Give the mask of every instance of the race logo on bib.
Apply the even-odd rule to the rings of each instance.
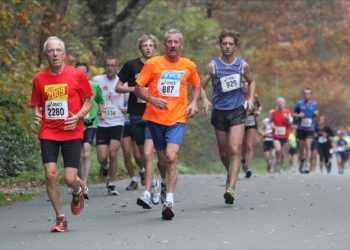
[[[158,91],[161,96],[178,97],[179,97],[181,80],[185,73],[185,71],[180,71],[166,70],[168,71],[163,71],[163,72],[158,82]]]
[[[53,120],[64,119],[68,117],[68,85],[64,83],[65,84],[56,84],[46,85],[44,89],[47,99],[45,103],[45,113],[46,119],[51,120]]]

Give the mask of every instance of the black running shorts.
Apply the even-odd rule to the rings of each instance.
[[[119,125],[115,126],[107,127],[102,127],[98,126],[96,134],[96,145],[109,145],[111,139],[112,140],[116,140],[120,141],[123,133],[123,127],[125,126]]]
[[[243,106],[232,110],[220,110],[214,109],[212,113],[211,123],[214,127],[216,130],[225,131],[229,131],[230,127],[239,125],[244,124],[245,124],[246,116],[246,111]]]
[[[58,156],[60,148],[61,148],[62,155],[63,157],[64,167],[68,167],[79,168],[81,149],[81,145],[82,141],[80,139],[65,141],[57,141],[41,139],[40,141],[41,143],[42,160],[43,164],[49,163],[52,162],[57,163]]]

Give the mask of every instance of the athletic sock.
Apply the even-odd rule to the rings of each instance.
[[[76,191],[73,191],[74,194],[80,194],[80,193],[82,190],[81,186],[79,184],[79,189],[76,193]]]
[[[161,184],[166,185],[166,178],[162,178],[161,180]]]
[[[151,193],[148,191],[144,191],[144,195],[150,198],[151,197]]]
[[[166,196],[166,202],[170,202],[170,203],[174,204],[174,198],[173,200],[174,193],[167,193]]]
[[[138,178],[135,176],[134,175],[131,179],[131,181],[138,182]]]

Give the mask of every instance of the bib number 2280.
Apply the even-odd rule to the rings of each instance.
[[[63,119],[67,118],[68,116],[68,110],[67,101],[46,101],[45,105],[45,109],[46,119],[50,120]]]

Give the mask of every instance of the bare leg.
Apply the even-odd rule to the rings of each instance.
[[[143,147],[143,154],[145,167],[146,171],[145,182],[145,190],[149,192],[151,192],[153,184],[154,173],[153,158],[154,152],[154,148],[153,141],[148,139],[146,139],[144,144]]]
[[[109,180],[112,181],[116,180],[117,163],[118,165],[117,159],[118,151],[120,147],[120,141],[111,139],[113,140],[110,140],[109,149],[109,161],[110,159],[109,166]]]
[[[245,131],[245,157],[248,167],[248,169],[251,169],[253,165],[254,149],[254,142],[256,131],[256,129],[255,128],[251,128]]]
[[[135,172],[134,167],[131,160],[132,154],[132,140],[130,136],[126,136],[128,137],[123,137],[121,140],[121,145],[125,167],[126,167],[130,178],[136,177],[135,176]]]
[[[79,168],[79,177],[83,180],[86,185],[87,181],[91,166],[91,144],[89,143],[84,143],[82,149],[82,155],[81,164]]]

